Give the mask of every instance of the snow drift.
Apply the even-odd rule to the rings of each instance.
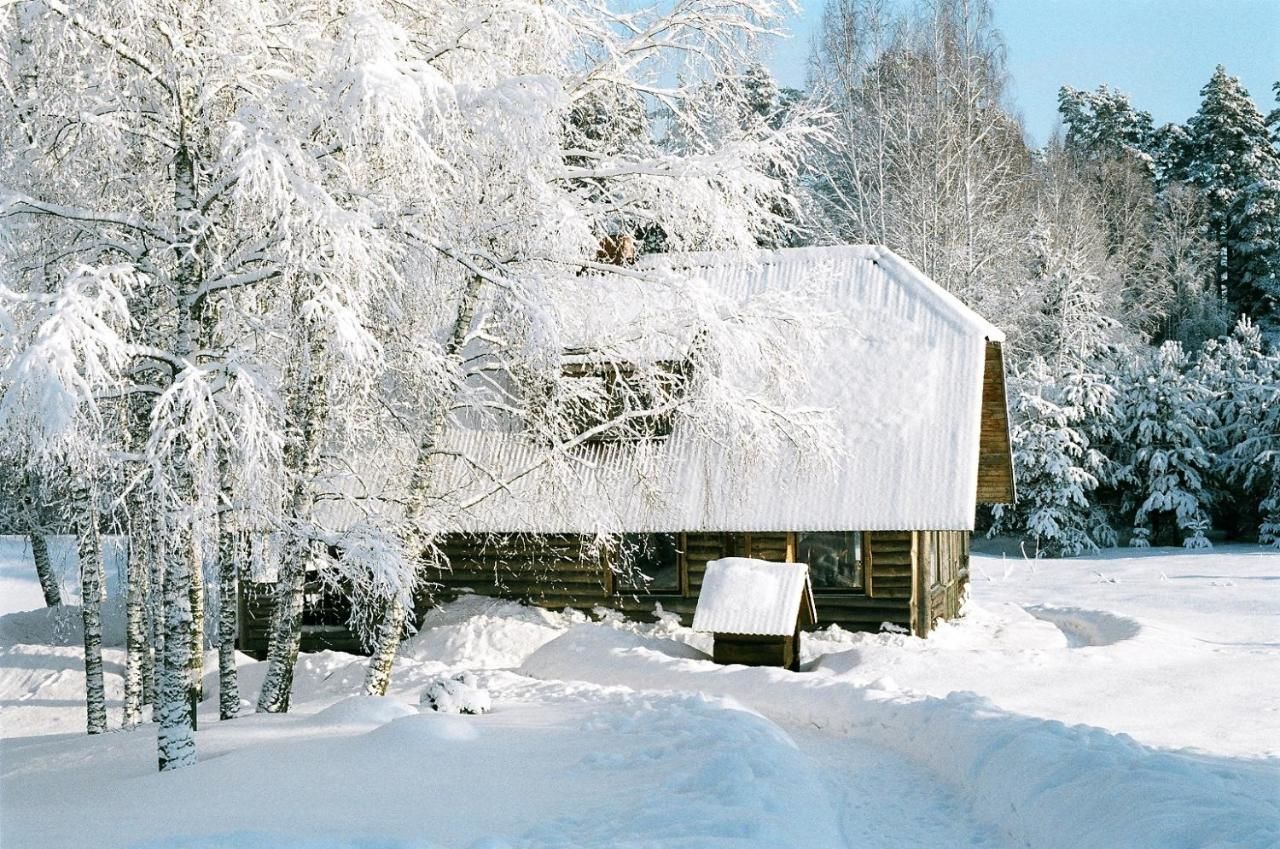
[[[539,678],[579,680],[653,690],[686,689],[732,697],[778,721],[810,725],[871,740],[922,764],[968,797],[976,814],[1037,849],[1168,849],[1172,847],[1238,849],[1280,846],[1280,775],[1271,764],[1149,749],[1126,736],[1091,727],[1014,715],[973,694],[958,693],[939,698],[909,694],[886,680],[878,689],[858,687],[829,676],[715,664],[668,656],[636,634],[582,625],[542,647],[525,662],[520,671]]]

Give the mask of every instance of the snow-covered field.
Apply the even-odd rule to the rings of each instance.
[[[708,639],[668,622],[642,627],[470,598],[434,614],[401,657],[391,697],[358,698],[363,659],[333,652],[303,657],[295,680],[293,713],[216,721],[216,677],[208,677],[199,733],[200,765],[171,774],[156,773],[154,728],[83,737],[83,680],[74,613],[21,612],[42,603],[21,539],[0,539],[0,645],[0,847],[19,849],[94,847],[482,848],[517,847],[1034,847],[1038,849],[1280,847],[1280,561],[1275,551],[1234,545],[1207,552],[1155,550],[1059,561],[977,556],[967,615],[925,641],[898,635],[854,635],[833,630],[805,639],[806,672],[718,667],[705,660]],[[434,679],[469,669],[493,698],[493,712],[473,716],[421,712],[417,697]],[[123,651],[106,651],[108,694],[118,724]],[[243,657],[242,690],[252,695],[263,666]]]

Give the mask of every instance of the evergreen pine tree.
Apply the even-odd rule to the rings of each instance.
[[[1275,149],[1264,117],[1237,78],[1228,75],[1224,67],[1219,65],[1202,91],[1201,108],[1186,124],[1186,135],[1174,151],[1170,177],[1193,184],[1205,195],[1211,224],[1219,250],[1218,283],[1222,295],[1235,310],[1256,308],[1267,296],[1253,289],[1260,271],[1245,269],[1252,255],[1246,246],[1264,241],[1266,235],[1247,229],[1253,215],[1264,212],[1246,198],[1254,184],[1280,179],[1280,153]]]
[[[1067,151],[1084,159],[1108,158],[1125,156],[1144,163],[1150,169],[1153,165],[1152,151],[1156,140],[1150,113],[1135,108],[1123,92],[1101,85],[1096,91],[1081,91],[1066,85],[1059,90],[1058,109],[1066,130],[1064,144]]]
[[[1210,392],[1188,368],[1188,358],[1179,343],[1169,341],[1148,355],[1139,357],[1126,374],[1120,404],[1120,442],[1133,450],[1118,476],[1124,491],[1123,511],[1133,519],[1132,545],[1142,547],[1172,531],[1181,532],[1185,547],[1210,547],[1204,532],[1209,528],[1209,509],[1212,499],[1207,483],[1214,463],[1206,442],[1217,423]]]
[[[1011,434],[1019,493],[1017,505],[996,505],[990,535],[1007,534],[1021,536],[1033,542],[1036,556],[1074,555],[1114,543],[1115,535],[1092,494],[1101,482],[1111,479],[1111,462],[1089,442],[1088,429],[1109,427],[1114,417],[1114,391],[1097,375],[1080,369],[1059,382],[1044,359],[1036,357],[1015,383],[1014,424]]]

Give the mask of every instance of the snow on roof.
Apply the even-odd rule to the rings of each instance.
[[[885,247],[845,246],[762,251],[649,256],[639,266],[648,274],[675,280],[676,286],[654,286],[651,279],[585,276],[557,282],[550,298],[569,360],[594,347],[618,358],[649,362],[682,356],[691,342],[690,326],[706,309],[732,315],[735,309],[762,309],[758,299],[808,298],[840,321],[810,321],[793,330],[804,345],[803,373],[786,376],[789,404],[824,411],[834,428],[834,455],[813,456],[801,445],[762,450],[749,439],[708,439],[677,417],[672,436],[659,442],[585,445],[572,450],[573,463],[549,462],[549,448],[513,433],[453,427],[443,436],[440,478],[457,506],[450,529],[479,532],[585,533],[703,531],[967,530],[973,527],[976,502],[983,378],[987,342],[1003,340],[1001,332]],[[369,495],[397,485],[396,458],[382,455],[358,481],[336,484],[339,490]],[[769,363],[746,363],[721,379],[756,380]]]
[[[731,557],[708,562],[699,594],[692,628],[696,630],[720,633],[755,635],[786,636],[794,633],[802,604],[809,604],[811,617],[816,620],[806,564],[769,562],[750,558]]]

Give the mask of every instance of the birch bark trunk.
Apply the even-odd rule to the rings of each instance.
[[[285,463],[294,478],[287,513],[289,529],[278,571],[268,654],[268,667],[257,704],[257,712],[288,712],[294,667],[300,649],[306,580],[309,572],[318,571],[320,559],[317,543],[308,536],[315,496],[314,481],[320,466],[320,442],[327,415],[327,374],[324,365],[325,349],[314,328],[306,327],[304,344],[300,345],[284,385],[296,388],[288,403],[288,422],[291,438],[286,446]]]
[[[86,687],[87,732],[92,735],[105,732],[107,728],[104,682],[102,663],[101,608],[103,582],[103,564],[93,487],[84,475],[74,472],[71,489],[72,499],[73,523],[80,569],[84,656]]]
[[[235,644],[237,628],[238,595],[237,590],[239,567],[241,561],[242,535],[231,524],[225,513],[220,517],[218,542],[219,554],[218,597],[219,601],[218,620],[219,684],[219,718],[223,720],[234,719],[238,714],[241,707],[235,658]]]
[[[47,539],[37,530],[33,530],[29,537],[34,562],[37,574],[42,590],[46,606],[53,607],[61,604],[60,587],[52,568]]]
[[[42,520],[39,488],[34,476],[28,475],[25,480],[23,502],[28,525],[33,561],[42,590],[45,603],[47,607],[57,606],[61,604],[60,584],[53,571],[50,554]]]
[[[144,530],[146,523],[144,518],[136,513],[130,518],[127,552],[126,639],[126,659],[124,703],[122,726],[130,729],[141,722],[142,707],[145,702],[146,658],[149,654],[146,624],[146,607],[150,576],[150,542]],[[135,499],[135,510],[144,509]]]
[[[424,543],[418,530],[420,520],[430,491],[435,451],[446,426],[449,399],[443,398],[433,408],[420,439],[408,495],[408,538],[406,548],[414,557]],[[389,686],[395,656],[400,644],[409,612],[399,595],[391,599],[375,637],[375,643],[365,681],[365,692],[369,695],[385,695]],[[451,357],[457,358],[461,353],[477,309],[484,280],[474,275],[469,277],[457,310],[445,352]]]
[[[160,726],[157,738],[160,771],[167,771],[196,763],[195,731],[196,691],[191,676],[194,621],[191,609],[192,587],[199,561],[193,521],[196,493],[190,459],[184,455],[185,441],[180,434],[175,441],[173,479],[174,512],[166,518],[166,564],[163,587],[164,645],[162,668],[159,675],[157,712]],[[177,298],[177,329],[174,351],[179,361],[190,362],[194,351],[194,312],[199,273],[193,247],[199,242],[194,161],[183,132],[174,160],[175,208],[183,237],[174,282]]]

